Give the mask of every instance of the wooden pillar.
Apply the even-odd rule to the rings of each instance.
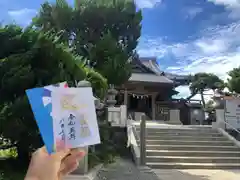
[[[152,120],[156,120],[156,103],[155,105],[156,94],[152,94],[152,99],[151,97],[152,101],[151,103],[152,105]]]

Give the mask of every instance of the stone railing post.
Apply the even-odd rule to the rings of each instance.
[[[74,171],[73,174],[86,174],[88,171],[88,146],[82,148],[85,152],[86,154],[83,159],[79,161],[79,165],[77,169],[77,170]],[[91,87],[91,83],[87,81],[83,80],[84,81],[79,81],[77,85],[77,87]]]
[[[225,129],[225,122],[224,124],[225,118],[225,106],[224,108],[225,101],[222,97],[218,96],[220,97],[213,97],[213,99],[215,103],[214,105],[215,111],[216,122],[213,122],[212,125],[213,128],[220,128]]]
[[[140,128],[140,164],[141,166],[145,166],[146,164],[146,118],[143,114],[141,117]]]

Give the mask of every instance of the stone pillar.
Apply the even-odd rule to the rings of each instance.
[[[225,119],[224,114],[225,116],[224,109],[216,109],[216,113],[215,111],[216,115],[216,124],[212,125],[216,128],[220,128],[225,129],[226,125],[225,124]]]
[[[141,166],[145,166],[146,164],[146,118],[143,114],[143,116],[141,116],[140,129],[140,164]]]
[[[152,94],[152,102],[151,100],[152,108],[152,120],[156,120],[156,105],[155,101],[156,97],[156,94]]]
[[[83,159],[79,161],[79,165],[77,169],[77,170],[74,171],[73,174],[86,174],[88,171],[88,146],[82,148],[80,148],[84,150],[86,154]],[[77,85],[77,87],[91,87],[91,83],[87,81],[83,80],[84,81],[79,81]]]
[[[220,128],[224,129],[226,128],[225,121],[225,109],[224,111],[225,106],[224,108],[225,100],[221,97],[219,96],[215,97],[217,96],[213,97],[216,116],[216,122],[212,124],[212,127],[215,128]]]
[[[182,124],[180,120],[180,110],[178,109],[170,109],[170,121],[166,122],[169,124]]]
[[[125,104],[127,108],[128,102],[128,93],[126,88],[124,91],[124,106]]]

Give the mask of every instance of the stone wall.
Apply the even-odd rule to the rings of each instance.
[[[180,110],[178,109],[170,109],[170,118],[168,122],[166,123],[171,124],[182,124],[180,120]]]

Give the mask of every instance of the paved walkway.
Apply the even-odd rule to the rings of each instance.
[[[128,160],[120,159],[115,162],[115,163],[108,165],[101,170],[100,171],[97,175],[97,178],[93,179],[95,180],[240,180],[240,169],[238,170],[201,170],[203,169],[178,170],[174,169],[170,170],[162,170],[156,169],[152,171],[154,172],[149,171],[139,170],[132,161]]]
[[[139,170],[134,164],[134,163],[129,160],[119,159],[114,163],[109,165],[108,165],[102,169],[100,171],[97,175],[97,177],[93,180],[160,180],[156,175],[155,173],[143,170]]]
[[[184,170],[170,169],[172,170],[164,169],[166,170],[160,169],[155,169],[151,171],[147,170],[142,170],[135,166],[135,165],[131,160],[119,159],[116,162],[105,166],[98,172],[97,177],[93,180],[240,180],[240,170],[206,170],[198,169]],[[79,178],[81,177],[74,176],[76,177],[69,177],[65,179],[68,180],[88,180],[90,179],[86,177]]]
[[[240,170],[198,170],[192,170],[194,169],[188,170],[161,170],[157,169],[153,171],[159,176],[161,180],[240,180]]]

